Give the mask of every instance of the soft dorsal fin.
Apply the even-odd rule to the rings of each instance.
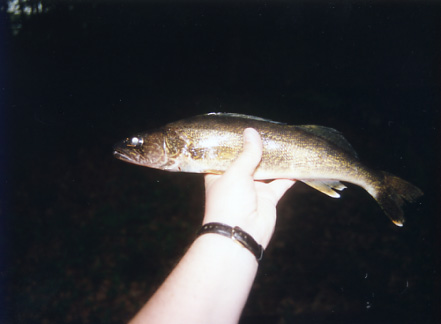
[[[254,120],[268,122],[278,124],[285,125],[285,123],[275,121],[259,117],[255,116],[248,115],[236,113],[227,113],[217,112],[214,112],[206,114],[208,116],[214,116],[225,117],[238,118]]]
[[[295,126],[298,128],[329,141],[342,149],[346,152],[352,155],[353,157],[358,158],[358,156],[356,152],[351,145],[344,137],[340,132],[332,128],[322,126],[310,125],[303,125],[301,126]]]

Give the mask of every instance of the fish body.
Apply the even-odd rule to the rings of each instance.
[[[127,162],[168,171],[222,174],[242,151],[244,129],[250,127],[256,129],[262,138],[263,148],[262,159],[254,175],[255,180],[263,180],[283,178],[298,180],[334,198],[340,197],[338,192],[346,188],[341,181],[355,184],[363,188],[377,201],[395,225],[402,226],[404,222],[402,207],[404,200],[411,202],[423,194],[421,190],[407,182],[386,172],[372,170],[360,162],[354,149],[340,133],[334,129],[321,126],[309,125],[297,126],[284,124],[246,115],[222,113],[212,113],[193,117],[168,124],[161,128],[128,138],[116,144],[114,148],[114,156]]]

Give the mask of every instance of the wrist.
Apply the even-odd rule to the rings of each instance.
[[[248,217],[233,217],[221,217],[217,215],[219,217],[214,217],[210,214],[206,214],[203,221],[202,226],[213,222],[217,223],[221,223],[233,227],[238,227],[242,230],[247,233],[260,245],[265,249],[268,245],[274,231],[275,224],[275,220],[270,217],[264,218],[255,215]]]
[[[214,233],[206,233],[208,234],[198,236],[192,244],[198,249],[202,249],[206,251],[206,256],[209,260],[208,263],[212,264],[214,263],[219,265],[224,264],[229,264],[236,267],[238,266],[253,269],[257,269],[258,263],[255,256],[248,250],[230,238]]]

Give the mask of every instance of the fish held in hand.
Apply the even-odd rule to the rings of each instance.
[[[211,113],[193,117],[168,124],[158,129],[136,135],[117,143],[114,148],[114,157],[127,162],[157,169],[179,172],[206,173],[222,174],[242,151],[244,129],[250,127],[256,129],[262,138],[263,148],[262,159],[254,175],[255,180],[264,180],[285,178],[298,180],[331,197],[340,198],[339,192],[347,187],[341,181],[357,185],[365,189],[378,203],[395,225],[403,227],[404,219],[402,207],[405,201],[412,202],[423,194],[419,188],[389,173],[371,169],[361,163],[349,142],[335,129],[313,125],[294,126],[245,115],[225,113]]]

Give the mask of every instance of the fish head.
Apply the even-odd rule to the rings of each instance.
[[[168,161],[166,150],[165,139],[164,133],[160,130],[139,134],[127,138],[115,144],[113,154],[115,157],[126,162],[153,168],[162,169],[164,165],[166,165]]]
[[[182,157],[187,151],[188,141],[184,135],[170,128],[163,128],[157,130],[132,136],[121,141],[114,146],[114,156],[119,159],[130,163],[163,170],[176,171],[181,171],[180,165],[182,162]]]

